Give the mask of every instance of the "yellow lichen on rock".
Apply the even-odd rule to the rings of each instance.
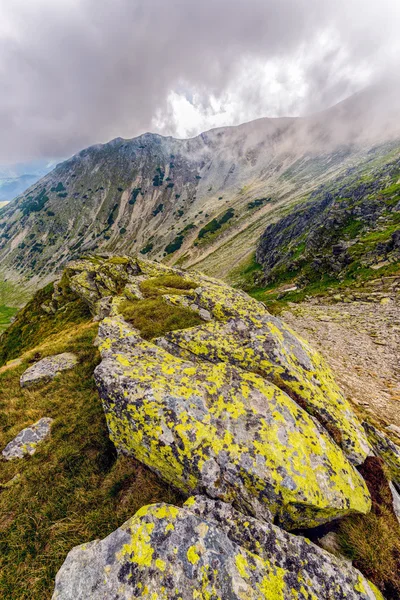
[[[266,517],[271,513],[286,527],[312,526],[351,512],[368,512],[370,505],[369,494],[362,479],[325,432],[288,396],[273,384],[253,373],[243,371],[223,362],[214,364],[208,362],[194,363],[183,360],[129,332],[129,326],[120,319],[105,319],[100,327],[102,362],[96,370],[95,376],[104,405],[111,438],[120,450],[138,459],[160,474],[162,478],[187,494],[203,490],[226,501],[233,502],[251,512]]]
[[[247,518],[227,504],[199,496],[191,499],[182,508],[171,511],[167,505],[152,505],[144,508],[106,539],[72,549],[57,576],[53,600],[103,600],[110,597],[125,600],[135,598],[169,600],[217,600],[316,600],[342,598],[349,600],[382,600],[382,596],[356,569],[299,536],[292,535],[271,524]]]

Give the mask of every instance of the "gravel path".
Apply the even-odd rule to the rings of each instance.
[[[330,365],[346,396],[357,405],[385,424],[394,424],[400,427],[400,302],[392,301],[387,304],[360,302],[329,304],[319,303],[303,303],[290,306],[281,316],[294,330],[305,338],[314,348],[319,350]]]

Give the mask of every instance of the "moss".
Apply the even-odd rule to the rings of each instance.
[[[147,340],[161,336],[170,331],[182,329],[199,325],[202,321],[198,314],[186,308],[167,304],[161,296],[146,299],[133,302],[125,301],[120,305],[119,310],[124,317],[132,326],[140,331],[142,337]]]

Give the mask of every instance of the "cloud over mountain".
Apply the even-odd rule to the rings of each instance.
[[[399,46],[400,7],[397,0],[338,0],[334,3],[309,0],[164,0],[60,0],[55,3],[48,0],[0,0],[0,80],[3,88],[0,97],[0,163],[34,158],[66,156],[85,146],[121,135],[128,138],[150,129],[173,135],[186,136],[215,125],[235,123],[261,116],[294,115],[324,108],[368,84],[385,70],[394,72]]]

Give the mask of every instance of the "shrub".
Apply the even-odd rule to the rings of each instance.
[[[140,253],[144,255],[148,253],[152,250],[154,246],[153,243],[148,243],[145,247],[140,250]]]
[[[156,216],[161,212],[163,211],[164,207],[165,206],[161,203],[152,211],[152,215],[155,217]]]

